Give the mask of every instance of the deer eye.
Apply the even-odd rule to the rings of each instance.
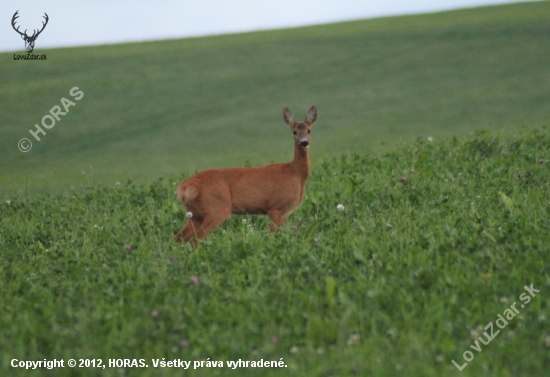
[[[297,132],[295,131],[292,132],[294,133],[292,134],[297,135]]]
[[[308,130],[308,134],[312,133],[311,132],[311,130]]]

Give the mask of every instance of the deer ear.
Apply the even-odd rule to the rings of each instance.
[[[284,108],[283,113],[283,117],[286,123],[291,127],[295,124],[295,120],[294,116],[291,111],[287,108]]]
[[[315,106],[312,106],[307,114],[305,122],[311,125],[316,121],[317,117],[317,110]]]

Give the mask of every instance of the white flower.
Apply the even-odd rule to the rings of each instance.
[[[359,344],[360,342],[360,335],[357,333],[355,332],[350,334],[346,343],[349,346],[354,346]]]
[[[299,352],[299,348],[296,346],[294,345],[289,348],[289,353],[292,354],[298,354]]]
[[[426,139],[430,142],[434,141],[433,140],[433,139],[431,136]]]
[[[6,200],[6,202],[8,205],[12,202],[10,200]]]
[[[340,212],[344,210],[344,206],[342,204],[338,204],[337,207],[337,211]]]
[[[186,215],[187,218],[192,218],[193,216],[194,215],[190,212],[187,212]]]
[[[115,184],[116,186],[120,186],[122,184],[120,182],[116,182]]]
[[[242,223],[245,224],[247,223],[247,219],[242,219]]]

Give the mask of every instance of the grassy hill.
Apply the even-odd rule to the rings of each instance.
[[[13,197],[10,203],[0,202],[0,300],[2,304],[0,340],[0,374],[7,376],[201,376],[397,376],[411,377],[484,376],[544,376],[550,368],[550,268],[548,250],[550,242],[550,130],[546,128],[513,137],[488,134],[431,143],[425,140],[408,143],[377,158],[367,154],[347,154],[318,164],[308,181],[306,200],[277,235],[270,235],[266,217],[233,217],[216,230],[195,252],[170,240],[186,220],[175,200],[173,182],[164,178],[149,185],[126,184],[94,187],[67,195]],[[28,371],[10,367],[12,360],[91,359],[108,367]],[[225,367],[190,369],[153,367],[153,360],[221,361]],[[283,361],[287,368],[230,368],[227,361]],[[109,359],[143,359],[148,368],[109,367]],[[336,211],[337,204],[344,204],[344,211]],[[533,285],[533,296],[524,289]],[[464,368],[460,373],[451,361]]]
[[[225,36],[82,48],[40,50],[49,60],[40,62],[13,61],[12,54],[0,54],[0,299],[4,306],[0,316],[0,375],[5,376],[212,376],[383,376],[428,377],[467,376],[543,376],[550,368],[550,270],[548,250],[550,239],[550,105],[550,1]],[[291,160],[292,140],[281,114],[286,105],[301,118],[313,103],[320,109],[313,133],[312,170],[304,203],[276,235],[269,234],[266,217],[232,217],[194,251],[171,241],[186,219],[174,195],[175,182],[195,169]],[[38,143],[27,132],[77,86],[85,93]],[[12,360],[99,359],[107,368],[25,370],[9,366]],[[153,368],[154,360],[222,361],[225,367],[192,369]],[[229,368],[227,361],[284,360],[285,369]],[[109,359],[143,359],[148,368],[109,367]],[[23,136],[33,140],[31,152],[21,153],[16,145]],[[509,316],[506,327],[498,328],[498,315]],[[541,291],[529,296],[525,288],[531,285]],[[489,344],[484,333],[497,333]],[[452,360],[465,368],[460,373]]]
[[[365,151],[380,153],[397,142],[432,136],[437,140],[452,135],[462,136],[479,129],[505,129],[546,125],[550,118],[550,43],[550,2],[537,2],[411,16],[395,17],[292,29],[211,37],[93,47],[41,50],[39,44],[35,53],[47,53],[47,61],[14,61],[11,52],[0,55],[0,187],[5,198],[20,189],[26,192],[60,191],[67,188],[100,183],[110,185],[130,179],[140,182],[214,166],[232,166],[248,163],[255,165],[292,159],[291,138],[281,116],[282,108],[288,105],[296,114],[304,114],[313,103],[320,109],[312,149],[314,164],[332,155]],[[76,86],[84,92],[84,96],[38,143],[28,133],[63,97],[70,99],[69,90]],[[21,153],[16,146],[23,136],[33,140],[32,151]]]

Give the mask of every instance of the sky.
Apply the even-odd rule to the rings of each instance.
[[[27,34],[32,35],[32,29],[41,28],[45,12],[49,17],[48,23],[36,42],[36,54],[42,48],[105,44],[220,34],[291,27],[385,16],[432,12],[451,9],[517,2],[522,0],[231,0],[203,0],[197,1],[171,0],[25,0],[1,0],[0,5],[0,51],[24,51],[24,40],[12,29],[11,20],[15,12],[20,11],[16,25],[23,31],[28,28]]]

